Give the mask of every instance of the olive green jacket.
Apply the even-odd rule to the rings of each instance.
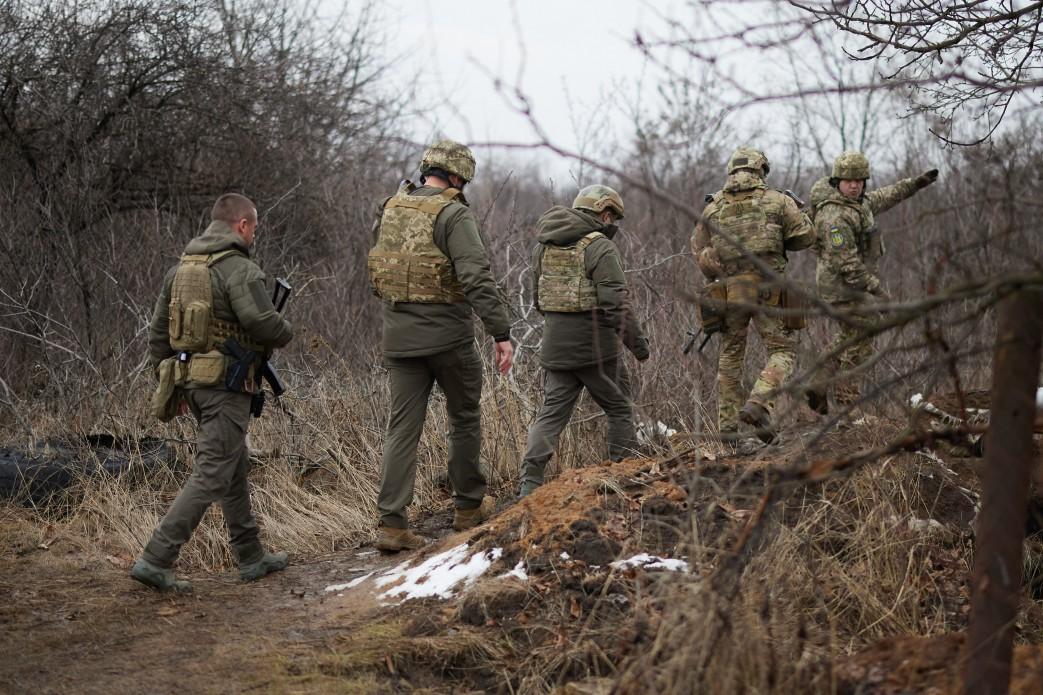
[[[555,205],[537,221],[538,242],[532,253],[534,299],[539,308],[538,290],[542,256],[546,245],[571,246],[589,233],[599,231],[606,235],[591,242],[584,252],[585,271],[596,288],[598,307],[591,312],[544,312],[545,325],[540,354],[540,362],[546,369],[565,370],[584,368],[618,358],[621,340],[641,361],[650,355],[647,342],[630,305],[623,265],[617,247],[611,239],[616,232],[587,212]]]
[[[888,210],[920,190],[914,178],[907,178],[888,186],[870,191],[858,200],[848,198],[833,187],[823,188],[820,181],[813,190],[814,221],[818,231],[816,280],[819,294],[823,300],[833,303],[865,300],[866,294],[877,292],[881,285],[879,274],[879,261],[885,249],[875,223],[875,215]]]
[[[275,309],[265,284],[266,276],[251,259],[242,238],[225,222],[215,221],[199,236],[191,240],[183,253],[191,255],[213,254],[233,248],[239,252],[221,258],[211,268],[213,311],[217,319],[238,324],[247,332],[253,341],[271,349],[285,346],[293,338],[293,331],[289,323]],[[174,354],[169,342],[168,330],[171,289],[177,269],[176,265],[165,274],[161,291],[155,305],[149,331],[149,357],[153,367]]]
[[[478,314],[488,334],[498,341],[510,339],[510,324],[506,304],[496,284],[477,222],[470,208],[458,199],[442,210],[436,218],[433,235],[435,245],[451,260],[455,274],[463,287],[467,301],[452,304],[391,302],[383,300],[383,352],[386,357],[400,358],[417,357],[441,353],[472,341],[475,335],[473,314]],[[422,185],[410,194],[417,196],[431,196],[439,194],[443,189]],[[381,203],[373,230],[374,244],[379,236],[379,226],[384,204]]]

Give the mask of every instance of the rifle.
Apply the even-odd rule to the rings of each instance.
[[[704,333],[704,339],[699,346],[697,352],[701,353],[710,339],[716,331],[706,331],[702,328],[695,331],[687,330],[686,334],[688,338],[683,348],[683,354],[686,355],[690,353],[700,333]]]
[[[262,358],[262,363],[258,373],[259,377],[268,383],[276,400],[286,391],[285,386],[270,362],[270,355],[266,354]],[[281,314],[292,291],[292,287],[282,278],[277,278],[273,292],[272,302],[277,312]]]
[[[261,364],[257,370],[258,383],[263,380],[268,383],[276,400],[285,393],[285,386],[269,360],[271,356],[244,349],[235,337],[225,340],[224,347],[235,360],[226,377],[226,387],[231,391],[242,392],[250,369],[260,357]],[[282,278],[277,278],[272,300],[277,311],[281,313],[293,288]],[[260,417],[264,407],[265,397],[262,389],[258,389],[251,402],[251,414],[255,417]]]

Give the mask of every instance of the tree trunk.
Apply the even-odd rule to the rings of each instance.
[[[986,435],[983,498],[976,540],[976,555],[972,578],[972,603],[965,656],[963,688],[965,695],[998,695],[1009,691],[1013,645],[1013,628],[1021,594],[1022,572],[1022,549],[1033,453],[1032,449],[1036,389],[1039,376],[1043,327],[1043,292],[1025,289],[1002,301],[997,331],[992,380],[990,427]]]

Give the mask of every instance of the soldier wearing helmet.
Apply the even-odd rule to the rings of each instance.
[[[721,282],[728,306],[724,319],[718,369],[718,426],[723,438],[738,438],[741,422],[752,427],[762,442],[772,442],[775,437],[774,411],[776,394],[795,365],[795,337],[782,315],[760,309],[781,307],[783,287],[779,280],[786,270],[786,252],[806,249],[813,245],[815,238],[813,226],[790,196],[767,187],[764,180],[770,171],[770,164],[762,151],[742,146],[729,159],[726,180],[722,190],[711,196],[693,233],[692,247],[700,268],[707,280]],[[749,394],[744,392],[742,375],[749,325],[752,321],[766,347],[768,360]],[[748,437],[741,441],[746,447],[757,443]]]
[[[854,311],[869,300],[888,300],[879,276],[879,262],[884,250],[874,216],[885,211],[937,180],[938,170],[932,169],[914,178],[908,178],[872,191],[865,190],[871,173],[869,159],[862,152],[848,151],[839,155],[834,162],[831,175],[816,182],[811,194],[812,214],[818,231],[816,280],[820,297],[850,318],[842,324],[828,352],[833,353],[842,345],[847,345],[825,367],[826,376],[841,375],[834,383],[835,398],[839,406],[847,407],[859,400],[860,392],[859,380],[841,377],[867,361],[872,355],[872,341],[861,337],[873,320],[863,312]],[[826,390],[823,383],[816,383],[806,391],[809,407],[822,414],[828,413]]]
[[[532,255],[535,306],[546,318],[539,359],[545,371],[545,400],[537,417],[530,428],[522,463],[520,496],[528,495],[543,483],[545,468],[584,388],[604,411],[608,421],[608,455],[619,461],[636,447],[632,405],[620,345],[626,346],[640,362],[649,358],[649,347],[630,305],[622,261],[613,240],[625,210],[619,193],[605,185],[591,185],[580,190],[571,207],[555,206],[542,215],[537,222],[537,243]]]
[[[494,341],[495,363],[502,374],[509,372],[513,357],[507,308],[495,282],[482,237],[462,190],[475,174],[475,159],[466,145],[444,139],[427,148],[420,163],[421,187],[404,180],[397,193],[383,202],[375,228],[376,242],[369,254],[367,265],[374,291],[383,303],[383,351],[390,379],[391,410],[382,459],[377,548],[388,552],[417,548],[426,541],[409,530],[406,510],[413,497],[417,458],[416,449],[426,415],[427,401],[435,382],[445,395],[450,424],[448,474],[454,493],[454,529],[463,530],[483,521],[488,508],[482,504],[487,483],[479,465],[481,439],[479,402],[482,389],[482,362],[474,346],[473,312],[477,314]]]

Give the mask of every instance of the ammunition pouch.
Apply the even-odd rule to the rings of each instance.
[[[727,301],[727,289],[724,281],[716,281],[706,285],[698,298],[697,307],[700,325],[704,333],[708,335],[722,331],[724,327]]]
[[[762,303],[760,295],[761,287],[761,279],[759,274],[753,273],[742,273],[728,278],[724,282],[724,289],[726,301],[726,313],[735,314],[750,314],[754,312],[758,304]]]
[[[151,414],[162,422],[167,422],[176,417],[182,398],[181,384],[178,379],[180,368],[177,355],[164,360],[159,364],[158,373],[158,383],[151,400],[150,409]]]
[[[807,322],[808,303],[805,295],[794,290],[788,287],[784,287],[781,291],[780,306],[785,312],[783,316],[783,322],[786,329],[793,330],[802,330],[806,328]]]
[[[196,386],[213,386],[224,382],[226,367],[226,358],[219,350],[211,351],[192,355],[188,363],[187,380]]]

